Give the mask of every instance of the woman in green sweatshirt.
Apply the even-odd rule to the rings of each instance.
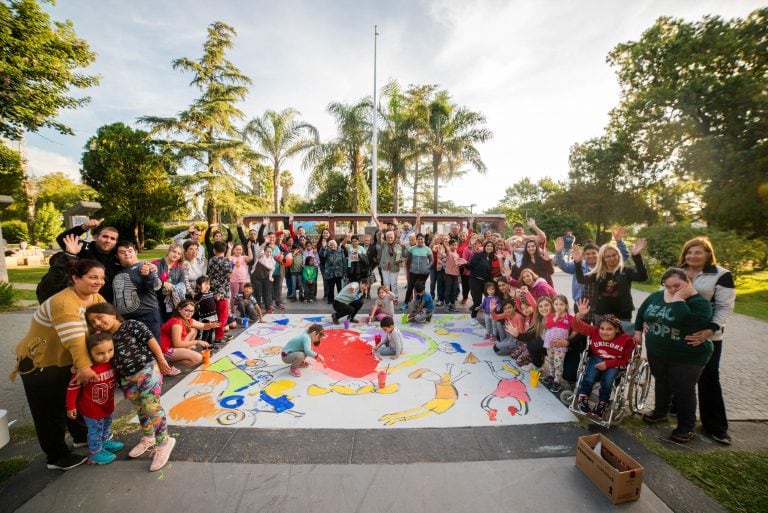
[[[694,438],[693,430],[696,419],[696,383],[713,350],[713,343],[709,340],[686,342],[686,336],[706,328],[712,320],[712,304],[698,294],[683,269],[670,268],[662,276],[663,289],[652,294],[645,300],[638,311],[635,323],[635,342],[641,344],[644,331],[648,359],[655,382],[655,408],[653,412],[642,417],[646,422],[655,423],[666,420],[671,399],[676,397],[678,426],[671,434],[671,439],[684,444]]]

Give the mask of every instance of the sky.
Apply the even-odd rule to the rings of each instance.
[[[233,26],[238,34],[227,57],[254,82],[242,108],[248,121],[269,109],[295,108],[303,120],[315,125],[324,141],[336,136],[335,124],[325,109],[332,100],[350,103],[373,94],[374,24],[379,26],[377,70],[379,89],[391,78],[402,84],[436,84],[450,92],[453,102],[483,114],[494,138],[478,146],[488,170],[484,177],[471,170],[463,179],[441,186],[440,197],[481,212],[497,204],[507,187],[526,176],[535,181],[545,176],[560,180],[567,178],[569,147],[602,134],[611,109],[619,103],[620,91],[614,72],[605,61],[608,54],[618,43],[637,40],[661,15],[696,21],[708,14],[739,18],[764,5],[765,1],[741,0],[580,0],[505,0],[337,0],[227,1],[178,0],[161,2],[156,0],[115,1],[59,0],[55,6],[43,5],[55,20],[71,19],[78,35],[87,40],[98,59],[86,72],[101,75],[101,85],[74,94],[93,98],[85,108],[63,112],[58,119],[74,129],[75,136],[64,136],[49,130],[27,135],[25,152],[31,174],[37,176],[61,170],[77,180],[84,143],[102,126],[119,121],[141,129],[136,119],[145,115],[172,116],[185,109],[199,94],[190,84],[192,76],[172,69],[171,62],[179,57],[200,58],[208,24],[218,20]],[[288,165],[295,178],[294,192],[305,194],[307,174],[296,161]]]

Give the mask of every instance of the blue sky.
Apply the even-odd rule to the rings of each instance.
[[[441,189],[441,197],[463,205],[475,204],[476,211],[492,207],[503,195],[504,189],[520,178],[567,177],[569,146],[601,134],[611,108],[618,104],[619,90],[613,72],[604,61],[609,51],[620,42],[637,39],[659,16],[668,15],[696,21],[706,14],[742,17],[765,3],[751,0],[552,1],[542,0],[517,1],[365,1],[219,1],[111,1],[59,0],[56,6],[44,5],[55,20],[71,19],[79,36],[87,39],[98,59],[88,72],[101,75],[101,85],[86,92],[93,101],[83,109],[63,113],[59,119],[73,128],[76,136],[64,136],[48,131],[27,135],[25,152],[33,175],[63,170],[76,179],[83,146],[100,126],[118,121],[137,126],[136,119],[144,115],[173,115],[184,109],[198,94],[189,84],[191,76],[171,69],[171,60],[180,57],[199,58],[209,23],[218,20],[232,25],[239,33],[229,57],[254,83],[242,108],[249,120],[267,109],[295,108],[328,139],[335,135],[333,121],[324,109],[330,101],[351,102],[373,93],[373,25],[379,24],[378,81],[380,87],[392,77],[404,85],[434,83],[450,91],[455,102],[484,114],[495,137],[479,148],[489,171],[485,178],[473,172]],[[306,175],[295,162],[291,167],[297,183],[296,192],[304,193]]]

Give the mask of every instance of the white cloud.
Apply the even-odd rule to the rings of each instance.
[[[28,146],[23,149],[23,154],[27,161],[27,170],[29,174],[38,177],[55,172],[63,172],[72,179],[78,182],[80,181],[80,175],[78,163],[68,157],[58,153],[44,150],[34,146]]]

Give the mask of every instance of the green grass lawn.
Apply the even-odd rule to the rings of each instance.
[[[8,269],[9,281],[12,283],[26,283],[37,284],[40,280],[48,271],[48,267],[34,267],[30,268],[22,268]]]
[[[735,306],[735,313],[753,317],[763,320],[768,321],[768,308],[765,307],[768,303],[768,271],[760,271],[749,273],[742,273],[736,279],[736,288],[737,294]],[[653,292],[659,290],[660,285],[656,283],[633,283],[634,288],[648,292]]]

